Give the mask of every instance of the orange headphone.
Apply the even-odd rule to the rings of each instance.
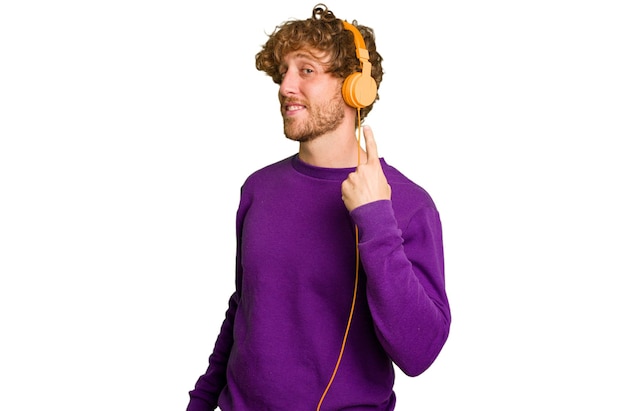
[[[371,75],[371,64],[369,61],[369,53],[364,40],[358,29],[353,25],[343,20],[344,28],[353,33],[357,57],[360,61],[361,71],[353,73],[345,79],[342,88],[342,94],[345,101],[349,106],[359,109],[364,108],[370,105],[375,101],[377,94],[377,86],[375,81]]]

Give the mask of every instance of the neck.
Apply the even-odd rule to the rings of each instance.
[[[364,152],[358,145],[358,141],[353,133],[344,137],[332,134],[321,136],[311,141],[300,144],[299,151],[299,158],[306,163],[317,167],[334,168],[345,168],[356,167],[358,154],[357,150],[361,150],[361,158],[364,158]]]
[[[299,158],[304,162],[313,166],[329,168],[349,168],[357,166],[358,150],[361,152],[361,159],[365,158],[365,151],[359,146],[353,123],[346,121],[335,130],[306,142],[301,142],[299,148]]]

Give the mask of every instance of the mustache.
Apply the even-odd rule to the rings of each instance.
[[[297,104],[300,105],[308,105],[307,102],[302,100],[303,99],[289,98],[281,98],[280,101],[281,105]]]

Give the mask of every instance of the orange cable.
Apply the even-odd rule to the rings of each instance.
[[[358,243],[359,237],[358,226],[355,225],[356,258],[355,279],[352,301],[350,312],[340,351],[336,364],[330,379],[318,403],[316,411],[320,411],[323,402],[333,382],[336,375],[343,356],[352,320],[356,302],[359,273],[359,263],[360,259]],[[357,168],[360,164],[361,144],[361,113],[360,109],[357,109],[358,123],[358,135],[357,158]]]

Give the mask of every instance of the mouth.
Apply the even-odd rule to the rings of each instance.
[[[301,104],[295,103],[285,103],[283,106],[283,110],[286,116],[287,115],[294,115],[301,111],[306,109],[306,106]]]

